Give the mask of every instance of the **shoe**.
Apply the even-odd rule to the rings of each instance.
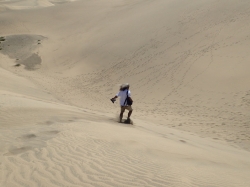
[[[126,121],[125,119],[125,123],[131,123],[129,122],[131,121],[129,117]]]

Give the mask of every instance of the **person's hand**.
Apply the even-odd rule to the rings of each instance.
[[[117,100],[115,98],[111,98],[113,99],[110,99],[113,103]]]

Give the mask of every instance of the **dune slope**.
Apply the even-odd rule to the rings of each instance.
[[[250,186],[249,174],[250,126],[250,84],[249,63],[250,27],[249,23],[250,5],[249,1],[217,0],[187,1],[166,0],[150,1],[152,0],[118,1],[105,0],[87,1],[83,0],[67,3],[63,1],[30,1],[0,2],[0,127],[1,179],[3,186],[185,186],[241,186],[246,187]],[[134,102],[133,127],[116,123],[116,116],[119,111],[118,101],[114,105],[108,100],[117,93],[119,84],[129,81]]]

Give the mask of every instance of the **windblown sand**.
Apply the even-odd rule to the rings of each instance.
[[[250,2],[242,0],[189,0],[159,0],[155,1],[145,0],[119,0],[71,1],[25,0],[21,1],[0,1],[0,165],[0,183],[2,187],[39,186],[53,187],[57,186],[78,187],[121,186],[184,187],[250,187],[250,181],[250,52]],[[118,92],[119,84],[130,82],[132,95],[134,101],[132,118],[134,125],[116,123],[119,112],[118,101],[114,104],[109,100]]]

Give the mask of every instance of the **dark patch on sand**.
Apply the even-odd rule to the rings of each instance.
[[[23,147],[10,149],[8,154],[7,152],[5,155],[5,156],[16,155],[22,153],[23,153],[32,149],[33,148],[29,146],[25,146]]]
[[[17,139],[25,140],[28,140],[33,139],[37,137],[35,134],[28,134],[23,136],[22,136]]]
[[[51,131],[46,131],[42,133],[50,135],[57,134],[61,131],[53,130]]]
[[[37,69],[38,66],[36,65],[40,65],[42,61],[40,56],[34,53],[26,59],[19,62],[24,65],[25,65],[25,69],[29,70],[33,70]]]
[[[51,121],[47,121],[43,122],[37,124],[39,125],[51,125],[55,122]]]
[[[0,43],[1,53],[2,53],[9,56],[10,58],[14,59],[18,59],[18,64],[23,64],[27,70],[33,70],[37,69],[42,62],[42,60],[38,53],[38,49],[40,45],[38,45],[38,40],[40,44],[41,44],[45,38],[45,37],[37,35],[11,35],[3,37],[4,39],[5,40]]]
[[[51,121],[46,121],[45,124],[47,125],[51,125],[55,122]]]

